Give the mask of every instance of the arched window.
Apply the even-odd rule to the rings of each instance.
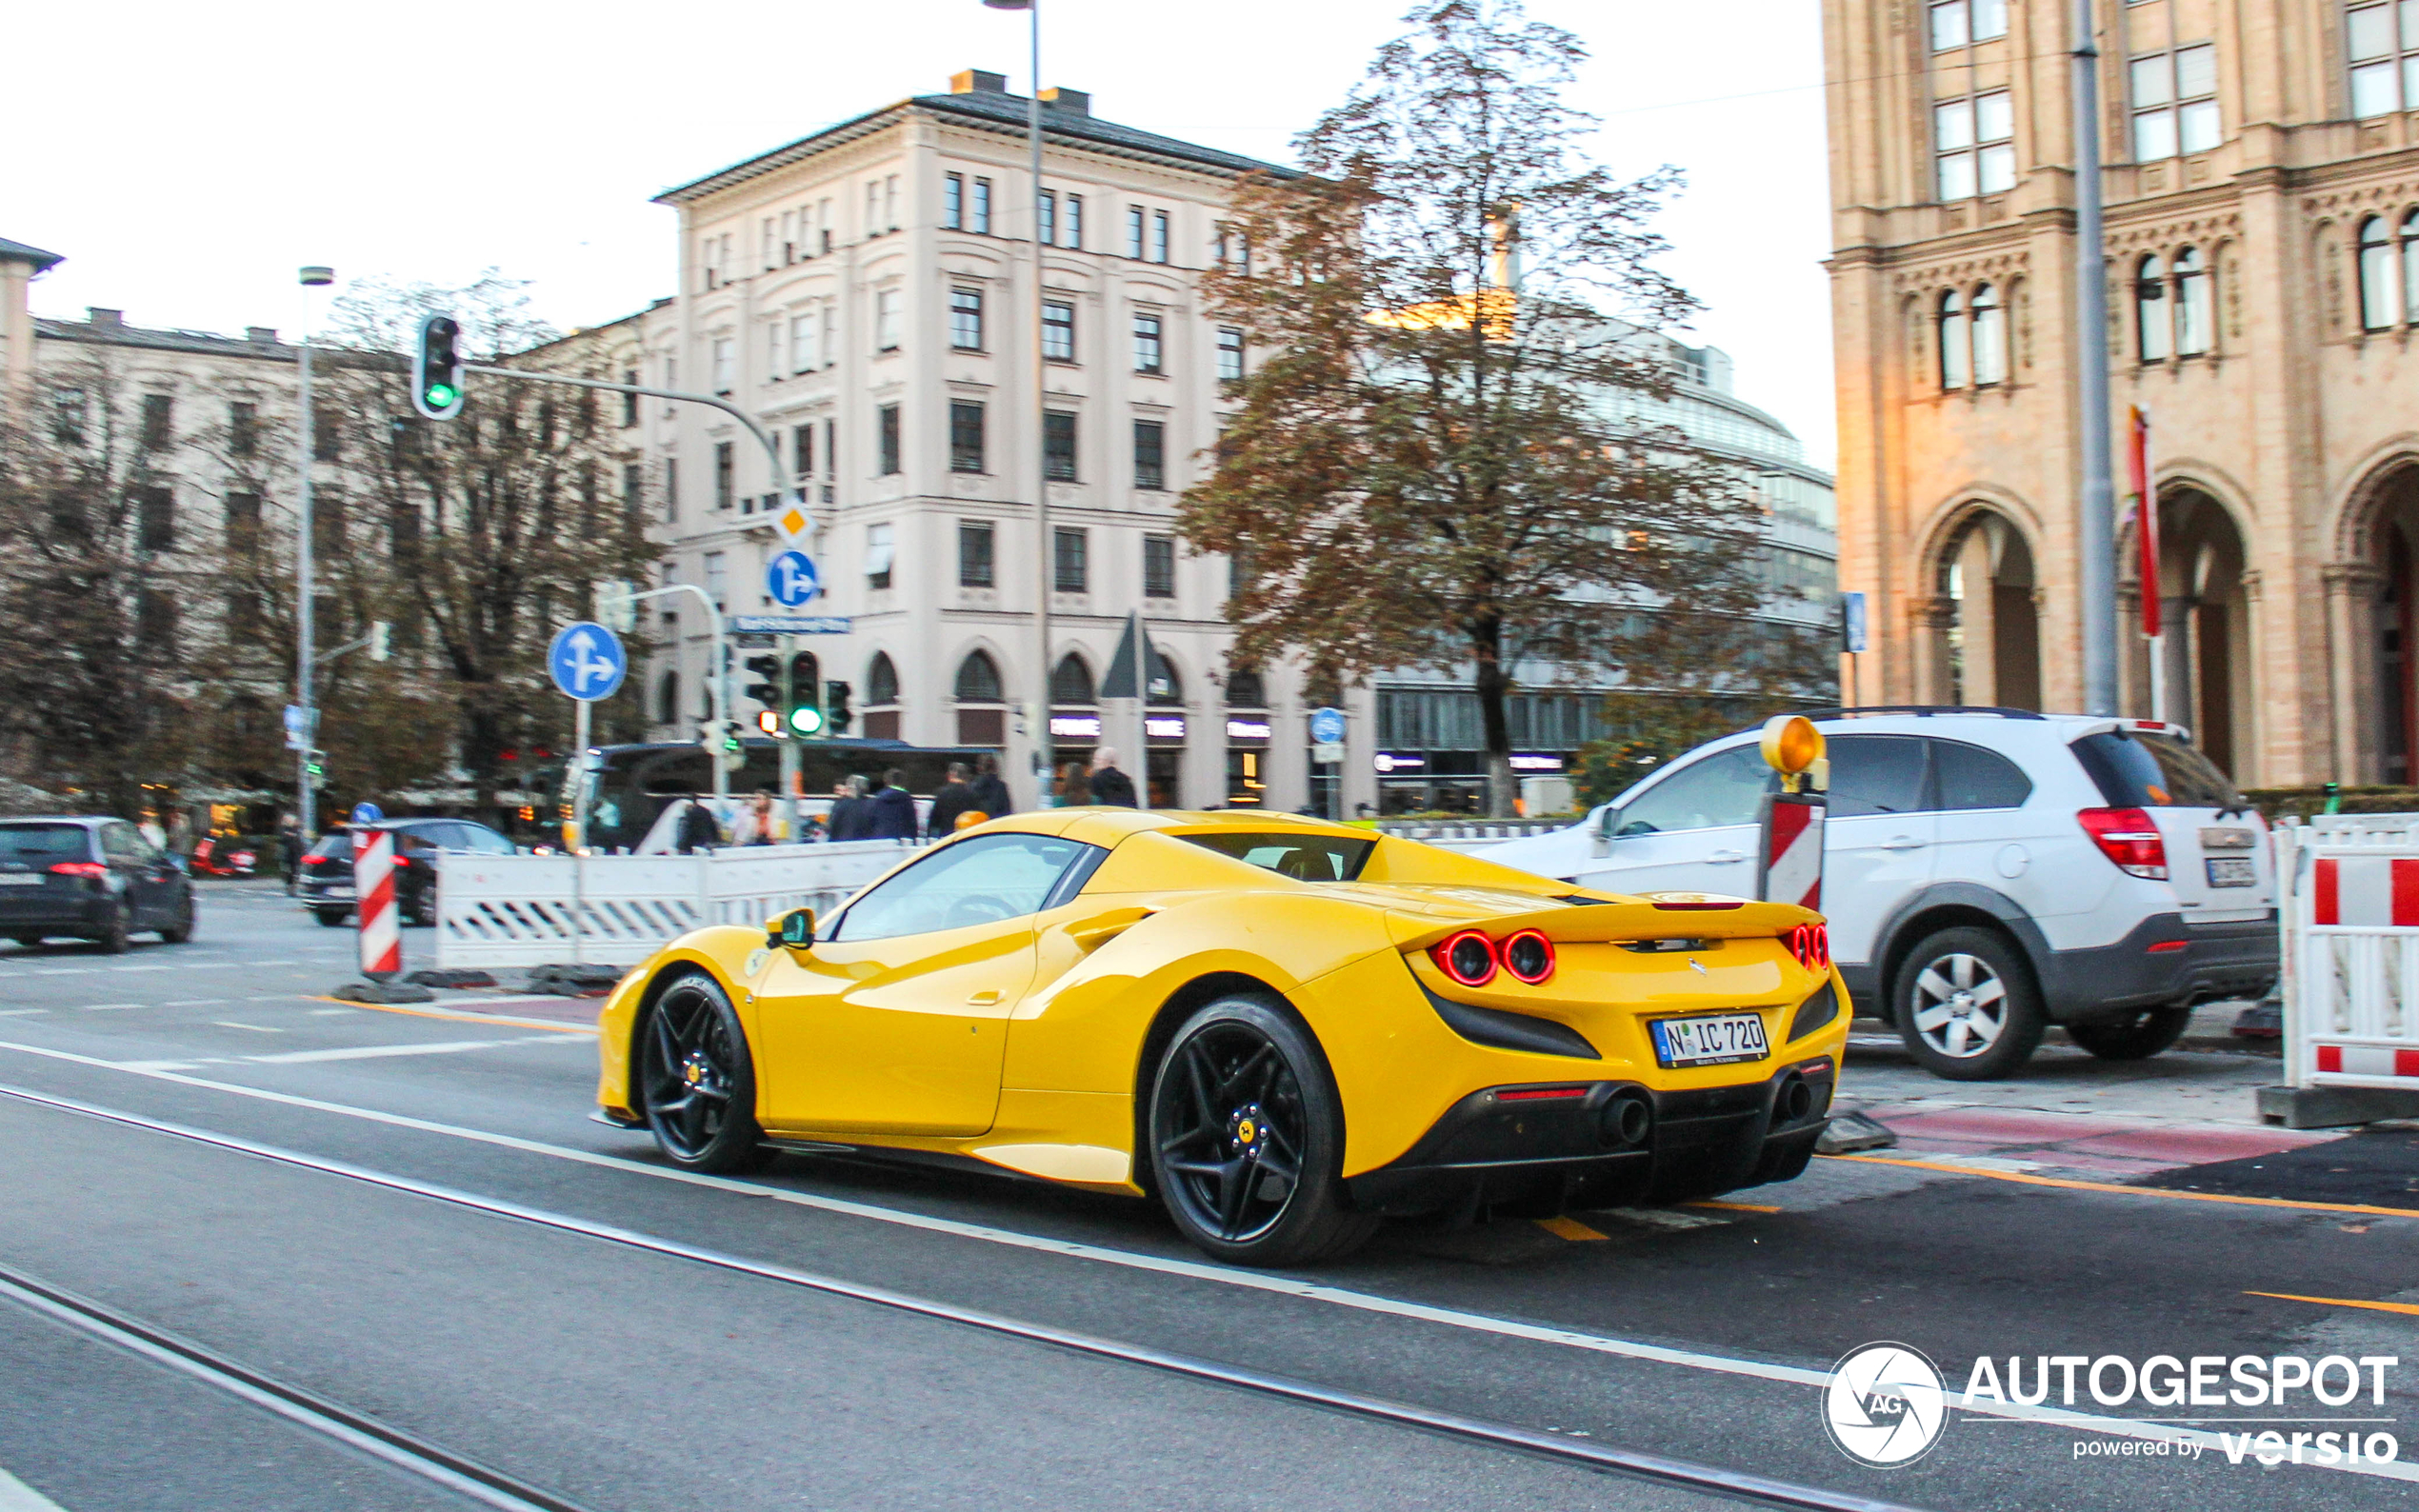
[[[1071,652],[1063,658],[1051,675],[1050,694],[1053,705],[1090,705],[1097,702],[1091,674],[1080,657]]]
[[[899,702],[899,682],[894,665],[887,653],[877,653],[870,666],[867,678],[868,694],[867,699],[868,706],[882,706],[894,705]]]
[[[978,650],[969,654],[959,667],[954,684],[953,696],[957,702],[986,704],[1003,702],[1002,682],[996,666],[988,653]]]
[[[1266,708],[1267,702],[1262,675],[1256,667],[1239,666],[1229,669],[1226,685],[1226,704],[1230,707],[1249,709]]]
[[[1970,304],[1973,381],[1978,387],[2002,383],[2007,379],[2006,312],[1993,285],[1985,284],[1975,289]]]
[[[662,675],[658,683],[657,722],[666,725],[678,724],[680,717],[680,701],[679,675],[677,669],[668,669]]]
[[[2359,227],[2358,277],[2363,328],[2371,331],[2389,328],[2399,322],[2399,285],[2395,267],[2396,251],[2385,218],[2370,215]]]
[[[2419,311],[2419,209],[2413,209],[2405,216],[2400,229],[2403,285],[2403,309],[2407,312]]]
[[[1968,323],[1963,297],[1957,290],[1949,290],[1941,296],[1937,315],[1940,383],[1944,390],[1963,388],[1968,385],[1970,375],[1970,349],[1968,335]]]
[[[2137,265],[2134,290],[2140,360],[2146,363],[2166,360],[2173,354],[2173,319],[2167,296],[2166,269],[2162,259],[2153,255],[2143,257]]]
[[[2187,248],[2175,256],[2175,350],[2181,356],[2207,354],[2213,345],[2212,276],[2204,256],[2197,249]]]
[[[1176,670],[1153,646],[1150,649],[1150,676],[1146,690],[1146,702],[1150,706],[1181,706],[1183,703],[1182,682]]]

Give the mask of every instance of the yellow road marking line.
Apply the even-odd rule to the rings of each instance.
[[[2143,1197],[2290,1209],[2419,1219],[2419,1208],[2329,1203],[2174,1190],[1986,1169],[1965,1164],[1849,1154],[1818,1158],[1901,1166],[2026,1184]]]
[[[456,1013],[397,1005],[355,1003],[325,996],[316,996],[313,1000],[338,1005],[345,1007],[464,1023],[501,1025],[567,1033],[592,1035],[597,1032],[594,1027],[527,1019]]]
[[[2308,1303],[2323,1305],[2369,1309],[2413,1315],[2419,1315],[2419,1304],[2344,1299],[2333,1299],[2255,1291],[2249,1291],[2244,1294]]]
[[[1566,1216],[1557,1216],[1535,1221],[1540,1227],[1567,1241],[1606,1241],[1609,1236],[1595,1229]]]
[[[1697,1200],[1683,1204],[1691,1206],[1734,1211],[1769,1214],[1783,1212],[1783,1208],[1777,1205],[1757,1204],[1717,1200]]]

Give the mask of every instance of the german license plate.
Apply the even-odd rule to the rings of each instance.
[[[355,889],[351,886],[331,886],[315,895],[320,898],[330,900],[352,901],[355,897]]]
[[[2209,884],[2212,887],[2250,886],[2256,884],[2254,862],[2250,857],[2207,857],[2205,861]]]
[[[44,880],[41,873],[10,873],[0,875],[0,885],[36,886],[41,885]]]
[[[1763,1019],[1755,1013],[1734,1013],[1701,1017],[1650,1021],[1649,1026],[1659,1064],[1668,1068],[1757,1061],[1769,1054]]]

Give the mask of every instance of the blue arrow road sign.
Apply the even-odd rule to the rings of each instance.
[[[620,641],[611,631],[592,622],[577,622],[563,628],[553,639],[549,653],[550,667],[556,686],[569,696],[585,703],[610,698],[620,687],[627,671],[627,659]]]
[[[1309,717],[1309,728],[1312,741],[1323,744],[1340,743],[1345,739],[1347,721],[1345,711],[1329,706],[1313,710]]]
[[[786,607],[795,608],[806,604],[821,591],[817,571],[810,558],[799,550],[784,550],[767,563],[767,591],[776,603]]]
[[[351,822],[357,825],[371,825],[383,820],[383,812],[379,806],[373,803],[363,802],[355,805],[351,812]]]

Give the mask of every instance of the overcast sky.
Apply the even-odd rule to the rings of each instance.
[[[229,331],[298,323],[297,265],[450,284],[491,266],[530,281],[538,312],[565,328],[609,321],[673,289],[672,212],[647,203],[654,192],[910,94],[946,91],[948,75],[968,66],[1001,71],[1026,89],[1025,18],[964,0],[725,0],[710,7],[490,0],[478,7],[234,0],[219,5],[88,2],[22,8],[10,20],[12,145],[0,170],[0,234],[69,259],[32,287],[36,313],[77,318],[88,305],[123,308],[133,325]],[[1605,119],[1597,154],[1625,174],[1677,164],[1689,184],[1663,220],[1670,271],[1709,307],[1686,337],[1732,353],[1740,396],[1777,414],[1806,440],[1809,460],[1828,467],[1834,450],[1827,281],[1827,192],[1818,8],[1802,0],[1737,0],[1712,10],[1666,0],[1531,0],[1530,14],[1578,31],[1594,54],[1575,100]],[[1044,82],[1091,91],[1095,113],[1128,125],[1288,163],[1290,138],[1361,75],[1376,45],[1398,32],[1407,0],[1044,0]]]

